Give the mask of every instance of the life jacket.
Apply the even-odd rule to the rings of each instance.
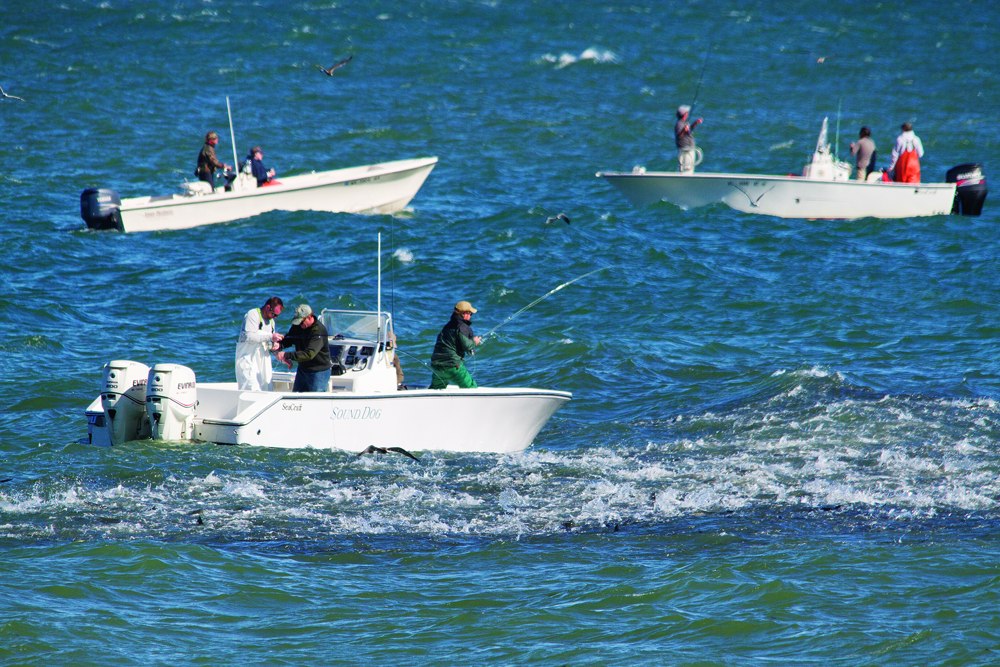
[[[913,183],[920,183],[920,166],[918,154],[913,148],[909,148],[900,154],[896,163],[894,174],[896,182]]]

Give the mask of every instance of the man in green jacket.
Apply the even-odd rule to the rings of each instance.
[[[433,375],[431,389],[443,389],[450,385],[456,385],[461,388],[474,388],[478,386],[464,364],[465,354],[474,354],[474,348],[482,342],[481,337],[475,335],[471,327],[471,317],[477,310],[467,301],[459,301],[456,305],[449,321],[442,329],[437,338],[431,359],[431,367]]]

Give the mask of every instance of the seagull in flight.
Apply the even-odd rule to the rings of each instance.
[[[370,445],[365,450],[355,455],[358,457],[371,453],[385,454],[389,452],[394,452],[402,454],[415,461],[419,461],[419,459],[409,452],[400,447],[386,447],[386,448]]]
[[[570,224],[570,218],[566,214],[561,212],[555,216],[548,217],[545,222],[546,226],[547,225],[560,221],[567,223],[565,224]]]
[[[23,98],[16,96],[7,94],[3,89],[4,88],[0,87],[0,94],[3,98],[7,98],[16,100],[25,101]]]
[[[329,68],[325,68],[317,64],[316,66],[319,70],[323,72],[328,76],[333,76],[334,72],[338,69],[344,66],[353,59],[353,55],[349,55],[348,57],[336,63]]]

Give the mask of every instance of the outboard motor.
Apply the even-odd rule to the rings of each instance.
[[[86,223],[88,228],[96,230],[122,230],[122,223],[120,213],[121,199],[117,192],[109,189],[90,188],[81,192],[81,216]]]
[[[115,360],[104,365],[104,376],[101,394],[101,402],[107,421],[107,427],[111,445],[119,444],[133,440],[149,438],[150,431],[145,408],[146,385],[149,372],[149,367],[142,363],[124,360]]]
[[[146,391],[146,409],[150,426],[151,437],[160,440],[188,440],[193,438],[193,433],[196,402],[196,380],[194,372],[190,368],[177,364],[156,364],[149,370]]]
[[[980,216],[987,194],[987,188],[986,179],[982,172],[981,164],[973,163],[968,163],[953,167],[946,173],[946,183],[956,182],[956,190],[952,213],[968,216]]]

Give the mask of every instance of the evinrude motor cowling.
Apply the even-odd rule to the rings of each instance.
[[[194,435],[193,427],[197,400],[195,373],[189,368],[179,364],[155,364],[149,371],[146,389],[146,412],[149,420],[151,437],[160,440],[191,440]]]
[[[101,404],[108,422],[107,427],[111,445],[150,437],[150,431],[145,408],[146,387],[149,371],[149,367],[142,363],[125,360],[114,360],[104,365],[104,377],[101,392]]]
[[[81,192],[81,216],[86,223],[88,228],[96,230],[122,230],[122,222],[120,213],[121,199],[117,192],[109,189],[90,188]]]
[[[977,163],[968,163],[953,167],[946,173],[946,183],[956,183],[956,190],[952,213],[968,216],[977,216],[981,214],[988,191],[985,177],[982,172],[982,165]]]

